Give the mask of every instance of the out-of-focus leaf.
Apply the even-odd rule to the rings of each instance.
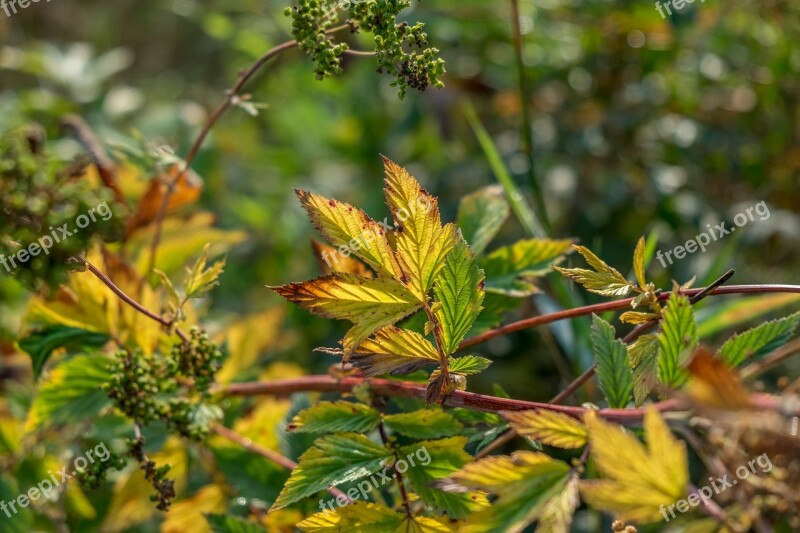
[[[464,238],[469,244],[473,252],[478,256],[482,253],[497,233],[509,215],[509,204],[503,195],[502,188],[498,185],[493,185],[474,192],[462,198],[460,202],[457,218],[457,224],[461,230]]]
[[[633,375],[634,385],[633,392],[635,404],[638,408],[642,405],[651,391],[658,385],[657,371],[658,365],[658,357],[660,346],[658,339],[658,335],[655,334],[641,335],[636,341],[628,346],[628,353],[629,363],[633,370]]]
[[[412,412],[384,415],[384,422],[387,427],[400,434],[417,439],[428,439],[456,435],[463,429],[463,425],[451,415],[438,408],[429,408]]]
[[[338,249],[323,243],[316,240],[312,240],[312,249],[319,268],[323,275],[335,272],[341,272],[355,274],[365,277],[373,277],[374,273],[363,263],[349,256],[342,255]]]
[[[69,360],[60,365],[53,370],[47,380],[42,383],[30,409],[26,426],[28,432],[49,424],[75,423],[86,420],[97,414],[111,402],[102,387],[110,380],[109,359],[101,355],[82,355]]]
[[[389,532],[426,533],[449,533],[453,531],[444,520],[423,516],[410,517],[403,513],[396,512],[382,505],[368,502],[357,501],[351,504],[341,507],[335,507],[334,511],[327,510],[313,515],[300,522],[297,527],[306,533],[333,533],[345,531],[356,531],[360,533],[385,533]]]
[[[655,409],[648,409],[644,421],[644,429],[647,448],[632,434],[620,427],[601,420],[592,410],[583,417],[589,434],[589,441],[595,466],[604,479],[580,481],[580,488],[584,499],[592,508],[616,513],[620,520],[627,521],[656,522],[664,519],[659,510],[666,502],[675,502],[687,495],[689,478],[686,446],[674,438],[666,424]],[[620,457],[625,457],[626,461],[620,461]]]
[[[645,241],[644,237],[641,237],[638,242],[634,253],[633,264],[634,273],[640,288],[645,291],[647,287],[645,271]]]
[[[188,270],[188,276],[184,285],[186,298],[195,298],[202,297],[210,290],[219,284],[218,279],[223,272],[225,264],[225,260],[217,261],[207,269],[206,265],[208,257],[208,252],[210,245],[206,245],[202,254],[195,263],[192,269]]]
[[[212,529],[205,516],[208,513],[221,513],[227,511],[227,497],[222,487],[212,484],[199,489],[191,496],[173,503],[161,526],[161,532],[166,533],[183,533],[189,531],[196,533],[211,533]]]
[[[29,354],[32,360],[35,379],[39,377],[43,368],[53,351],[63,347],[74,353],[84,347],[91,348],[99,348],[106,344],[110,339],[108,335],[60,325],[55,325],[33,333],[19,341],[20,348]]]
[[[698,328],[698,334],[700,338],[706,338],[715,334],[755,320],[760,317],[800,303],[800,294],[767,294],[755,296],[745,296],[721,303],[713,302],[697,312]]]
[[[480,262],[486,273],[486,291],[520,298],[539,292],[534,281],[550,272],[552,266],[561,262],[572,246],[573,241],[569,239],[562,240],[530,239],[516,242],[515,244],[497,249]]]
[[[194,203],[200,196],[204,185],[202,178],[191,170],[182,173],[182,165],[172,165],[163,175],[152,180],[150,187],[140,200],[136,214],[130,220],[127,231],[129,235],[138,229],[155,221],[161,211],[168,188],[168,184],[174,183],[174,189],[170,196],[164,214],[167,215],[186,205]]]
[[[215,533],[268,533],[264,527],[257,523],[234,516],[218,514],[207,514],[205,517],[212,532]]]
[[[742,384],[738,375],[722,360],[716,357],[706,347],[700,346],[697,350],[687,366],[690,376],[688,387],[688,393],[700,406],[721,409],[733,410],[750,407],[749,395]]]

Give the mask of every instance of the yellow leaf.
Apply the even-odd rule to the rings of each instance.
[[[609,266],[587,248],[577,245],[573,245],[574,249],[582,255],[594,271],[578,268],[564,268],[557,266],[552,267],[563,275],[584,286],[588,291],[607,296],[627,296],[631,290],[631,285],[617,270]]]
[[[623,313],[620,317],[620,321],[624,323],[635,324],[641,324],[646,323],[653,319],[658,317],[658,315],[652,313],[636,312],[631,311]]]
[[[528,411],[514,412],[508,411],[500,413],[510,422],[512,427],[519,435],[528,437],[540,441],[544,444],[566,449],[579,448],[585,445],[587,441],[587,433],[582,424],[573,418],[558,412],[543,410],[537,411]]]
[[[212,514],[225,512],[227,508],[227,498],[223,489],[217,485],[208,485],[198,490],[195,494],[184,500],[176,501],[166,515],[161,528],[162,533],[182,533],[190,531],[194,533],[211,533],[211,529],[204,515],[208,513]]]
[[[750,407],[749,395],[742,384],[738,375],[721,359],[715,356],[707,348],[700,346],[687,366],[690,376],[688,388],[688,393],[701,407],[731,410],[742,409]]]
[[[352,364],[363,371],[365,375],[369,377],[389,373],[396,375],[408,374],[430,364],[435,364],[439,362],[438,352],[432,343],[418,333],[390,326],[379,329],[374,336],[362,342],[352,355]],[[321,348],[318,351],[340,356],[344,354],[341,350]]]
[[[640,288],[647,291],[647,287],[645,273],[645,241],[644,237],[641,237],[638,242],[634,254],[633,263],[633,267],[636,278]]]
[[[390,278],[365,278],[350,274],[335,273],[313,280],[271,288],[286,299],[301,306],[318,315],[328,318],[350,320],[355,324],[346,334],[342,342],[344,349],[343,361],[347,362],[355,349],[378,328],[392,324],[409,315],[420,307],[422,302],[401,283]]]
[[[363,260],[382,276],[400,279],[401,271],[386,235],[386,229],[367,215],[364,211],[342,202],[297,189],[295,192],[317,230],[337,249],[331,259],[333,265],[339,258],[347,258],[351,253]]]
[[[384,157],[386,177],[385,184],[386,201],[395,221],[395,234],[396,246],[402,269],[414,294],[423,301],[433,284],[436,277],[443,266],[445,258],[456,243],[456,228],[452,223],[442,227],[437,199],[427,193],[407,171]]]
[[[241,318],[233,323],[220,340],[227,342],[229,355],[215,378],[221,383],[228,383],[243,371],[255,365],[259,359],[275,341],[285,314],[282,309],[273,309]]]
[[[602,421],[592,410],[585,415],[584,420],[588,430],[592,456],[598,471],[606,479],[582,481],[580,487],[584,500],[592,506],[598,509],[617,513],[619,519],[626,521],[651,522],[661,520],[660,506],[673,504],[687,494],[688,474],[687,452],[684,444],[674,437],[656,409],[650,409],[645,413],[644,430],[647,448],[632,434],[615,425]]]
[[[327,510],[313,515],[300,522],[297,527],[306,533],[330,533],[346,531],[357,531],[361,533],[448,533],[454,531],[445,520],[429,517],[410,517],[392,510],[380,504],[359,501],[342,507],[334,507],[334,511]]]

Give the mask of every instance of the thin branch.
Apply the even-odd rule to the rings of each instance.
[[[217,434],[241,446],[249,451],[259,455],[278,465],[291,471],[297,467],[297,463],[277,452],[260,445],[248,438],[224,426],[219,425],[215,425],[212,430]],[[350,504],[353,501],[343,492],[333,487],[325,489],[332,495],[336,497],[344,497]]]
[[[82,257],[78,258],[86,265],[87,269],[110,289],[124,302],[140,313],[150,318],[167,328],[171,328],[174,323],[157,314],[150,311],[137,302],[123,291],[107,276],[90,262]],[[177,325],[174,329],[175,332],[184,343],[188,341],[188,337]]]

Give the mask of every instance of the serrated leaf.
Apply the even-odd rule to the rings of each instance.
[[[386,178],[385,183],[386,203],[392,213],[396,228],[394,233],[397,253],[401,268],[406,276],[409,288],[420,300],[424,300],[444,264],[446,257],[456,243],[456,228],[452,223],[442,227],[437,199],[426,192],[408,172],[388,159],[384,158]]]
[[[434,312],[442,329],[441,334],[442,348],[447,356],[454,353],[472,326],[482,309],[481,304],[484,297],[483,282],[484,278],[483,273],[476,264],[472,253],[464,240],[459,238],[457,243],[447,257],[434,285],[435,305],[439,307]]]
[[[633,377],[628,362],[626,345],[619,340],[615,338],[615,330],[610,324],[598,316],[593,314],[593,323],[590,335],[594,354],[598,365],[597,370],[600,386],[611,408],[623,408],[628,404],[633,388]]]
[[[367,377],[371,377],[384,374],[401,375],[411,373],[427,365],[440,363],[438,353],[434,345],[424,337],[416,332],[392,326],[388,326],[377,331],[374,336],[362,342],[352,355],[351,363],[362,370]],[[343,356],[343,351],[338,349],[318,348],[317,351],[339,356]]]
[[[588,291],[607,296],[616,296],[623,297],[628,295],[632,289],[630,284],[621,273],[609,266],[587,248],[574,244],[572,248],[582,255],[594,271],[578,268],[565,268],[554,266],[555,269],[563,275],[582,285]]]
[[[355,324],[346,334],[343,340],[344,353],[343,360],[347,362],[350,356],[360,343],[381,327],[389,325],[409,315],[419,308],[421,303],[403,284],[393,279],[383,278],[370,279],[350,274],[335,273],[317,279],[270,288],[286,299],[320,316],[328,318],[350,320]]]
[[[620,321],[624,323],[633,324],[643,324],[648,322],[658,317],[659,315],[652,313],[640,312],[628,311],[619,316]]]
[[[580,489],[584,499],[592,508],[616,513],[619,519],[625,521],[656,522],[663,519],[658,507],[682,499],[687,493],[687,485],[689,481],[687,453],[684,444],[673,437],[668,427],[656,410],[651,408],[646,413],[644,419],[644,430],[647,448],[632,434],[620,427],[603,421],[591,410],[583,417],[589,434],[589,441],[595,466],[604,479],[580,481]]]
[[[646,245],[644,237],[641,237],[638,242],[635,250],[633,260],[633,267],[634,273],[640,288],[645,292],[647,290],[647,286],[645,272],[645,249]]]
[[[478,356],[472,355],[469,355],[457,358],[449,358],[449,371],[459,373],[465,375],[472,375],[477,374],[488,368],[492,362],[491,360]]]
[[[542,453],[527,451],[519,451],[509,456],[491,456],[469,464],[453,475],[438,484],[447,491],[476,490],[484,490],[498,495],[490,507],[470,516],[465,525],[458,531],[473,533],[517,533],[535,521],[552,514],[551,501],[562,496],[570,477],[570,467],[566,463],[553,459]]]
[[[213,533],[267,533],[267,530],[257,523],[233,516],[217,514],[207,514],[206,518]]]
[[[569,533],[575,511],[580,503],[579,486],[579,476],[574,474],[569,477],[561,490],[550,498],[544,506],[542,510],[538,523],[537,531],[553,533]]]
[[[300,522],[297,527],[306,533],[336,533],[344,531],[352,531],[362,533],[449,533],[453,531],[450,527],[438,519],[429,517],[415,516],[408,517],[405,513],[398,513],[380,504],[357,501],[352,504],[342,507],[336,507],[334,511],[327,510],[313,515]]]
[[[206,244],[202,254],[198,259],[192,269],[188,271],[188,277],[184,283],[184,287],[186,298],[195,298],[202,297],[210,290],[219,284],[218,279],[224,270],[225,263],[224,259],[215,263],[208,268],[206,268],[208,253],[210,244]]]
[[[386,228],[368,216],[365,212],[346,203],[297,189],[296,194],[317,230],[336,248],[341,251],[338,256],[345,258],[351,254],[362,260],[384,277],[400,279],[402,274],[394,253],[389,244],[386,233]]]
[[[386,426],[397,433],[417,439],[428,439],[456,435],[463,429],[463,425],[451,415],[437,408],[429,408],[412,412],[384,415],[383,420]]]
[[[85,347],[92,348],[99,348],[106,344],[110,339],[108,335],[71,327],[56,325],[30,334],[18,342],[20,348],[31,356],[35,379],[38,379],[48,359],[55,350],[64,347],[73,352]]]
[[[448,493],[430,486],[437,480],[449,477],[473,459],[463,448],[467,442],[467,437],[452,437],[433,441],[425,441],[399,448],[400,459],[410,463],[414,461],[418,464],[414,467],[410,466],[403,475],[409,480],[417,494],[429,505],[443,510],[452,518],[461,519],[473,512],[490,505],[483,492]],[[420,459],[420,452],[424,452],[422,459]],[[428,462],[422,462],[426,457]]]
[[[288,427],[290,431],[311,433],[346,432],[367,433],[376,427],[380,421],[380,413],[368,406],[363,404],[344,401],[329,402],[324,401],[304,410],[294,417]]]
[[[579,448],[585,445],[587,441],[587,433],[585,427],[578,421],[562,413],[544,410],[536,411],[521,411],[517,412],[507,411],[501,413],[510,423],[512,428],[520,435],[539,441],[547,445],[567,449]]]
[[[676,388],[682,385],[686,380],[687,374],[683,367],[698,343],[697,328],[693,309],[688,298],[673,291],[670,297],[663,315],[661,331],[658,335],[660,350],[658,361],[658,377],[661,383],[669,387]]]
[[[658,339],[658,335],[655,334],[641,335],[635,342],[628,346],[628,353],[629,363],[633,370],[634,387],[633,392],[636,407],[641,407],[649,394],[658,384],[657,372],[658,364],[658,357],[660,346]]]
[[[316,240],[312,240],[312,249],[319,268],[323,275],[338,272],[348,273],[370,278],[374,276],[373,272],[363,263],[349,256],[342,255],[338,249],[323,243]]]
[[[464,238],[469,244],[473,252],[477,255],[481,254],[495,236],[510,213],[509,205],[503,194],[502,186],[494,185],[481,189],[463,197],[460,202],[457,218],[457,224],[461,230]]]
[[[41,385],[30,409],[25,431],[33,431],[46,424],[66,424],[84,421],[97,414],[111,402],[102,387],[111,379],[108,357],[100,355],[86,355],[73,358],[56,367]]]
[[[563,261],[565,255],[569,253],[574,241],[570,239],[559,240],[539,239],[520,240],[512,245],[500,248],[492,252],[481,264],[486,274],[486,291],[519,298],[528,296],[540,292],[535,284],[535,280],[551,272],[551,267]]]
[[[346,482],[354,481],[377,472],[382,469],[393,454],[385,447],[373,442],[363,435],[352,433],[341,433],[325,436],[315,441],[314,446],[300,456],[297,467],[293,470],[289,479],[270,510],[277,510],[316,493],[329,487],[334,487]]]
[[[746,360],[759,358],[781,347],[791,339],[800,321],[800,312],[781,319],[767,322],[749,330],[735,335],[726,341],[719,350],[717,355],[732,367],[736,367]]]

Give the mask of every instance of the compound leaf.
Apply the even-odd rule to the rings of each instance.
[[[586,429],[579,421],[565,414],[546,410],[513,412],[507,411],[501,414],[510,422],[511,426],[519,435],[540,441],[544,444],[560,448],[569,449],[579,448],[585,445],[587,441],[587,434]]]
[[[578,268],[564,268],[556,266],[553,267],[563,275],[584,286],[585,290],[606,296],[616,296],[623,297],[628,295],[632,289],[630,284],[621,273],[608,265],[587,248],[574,244],[572,248],[580,253],[594,270],[590,270]]]

